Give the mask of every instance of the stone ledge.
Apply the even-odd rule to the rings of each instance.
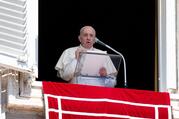
[[[174,117],[174,119],[179,119],[179,94],[177,93],[171,93],[170,95],[170,99],[172,108],[172,112]]]
[[[8,112],[14,112],[16,113],[21,112],[21,113],[23,112],[29,114],[34,113],[40,115],[44,115],[44,104],[42,99],[38,98],[15,98],[17,99],[10,100],[7,105],[7,108]]]
[[[21,114],[22,113],[28,115],[26,114],[35,115],[45,116],[44,103],[42,91],[42,84],[41,82],[33,81],[31,89],[31,92],[29,96],[25,96],[11,95],[9,93],[8,97],[7,108],[8,113],[14,114],[13,113],[19,114],[17,113]]]
[[[179,111],[174,111],[172,112],[174,116],[174,119],[179,119]]]
[[[32,88],[38,89],[42,89],[42,82],[40,81],[33,81],[32,84]]]
[[[177,94],[170,94],[170,99],[173,100],[178,100],[179,102],[179,93],[175,93]]]

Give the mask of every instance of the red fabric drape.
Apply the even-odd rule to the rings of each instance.
[[[156,118],[163,119],[167,119],[171,116],[170,102],[169,94],[167,93],[158,92],[142,90],[129,89],[119,88],[110,88],[94,86],[81,85],[77,84],[72,84],[52,82],[47,82],[43,81],[43,91],[45,98],[46,113],[47,119],[56,119],[60,118],[65,119],[115,119],[139,118],[137,119],[144,118],[150,118],[154,119]]]

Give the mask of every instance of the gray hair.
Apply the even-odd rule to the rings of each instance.
[[[81,35],[86,28],[91,28],[94,32],[96,36],[96,32],[95,29],[91,26],[85,26],[81,28],[80,31],[80,33]]]

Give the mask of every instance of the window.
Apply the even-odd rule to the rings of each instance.
[[[38,63],[38,50],[37,52],[38,46],[38,0],[1,0],[0,3],[0,62],[1,66],[9,67],[19,71],[26,72],[35,73],[36,76],[38,76],[37,65],[38,67],[37,61]]]

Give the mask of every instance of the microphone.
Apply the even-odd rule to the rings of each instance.
[[[96,37],[95,40],[95,42],[99,44],[108,48],[122,57],[124,69],[124,86],[126,89],[127,85],[127,81],[126,70],[126,62],[124,56],[119,52],[114,49],[100,40]]]
[[[95,42],[100,44],[101,45],[105,46],[106,48],[106,44],[101,41],[97,38],[95,38]]]

